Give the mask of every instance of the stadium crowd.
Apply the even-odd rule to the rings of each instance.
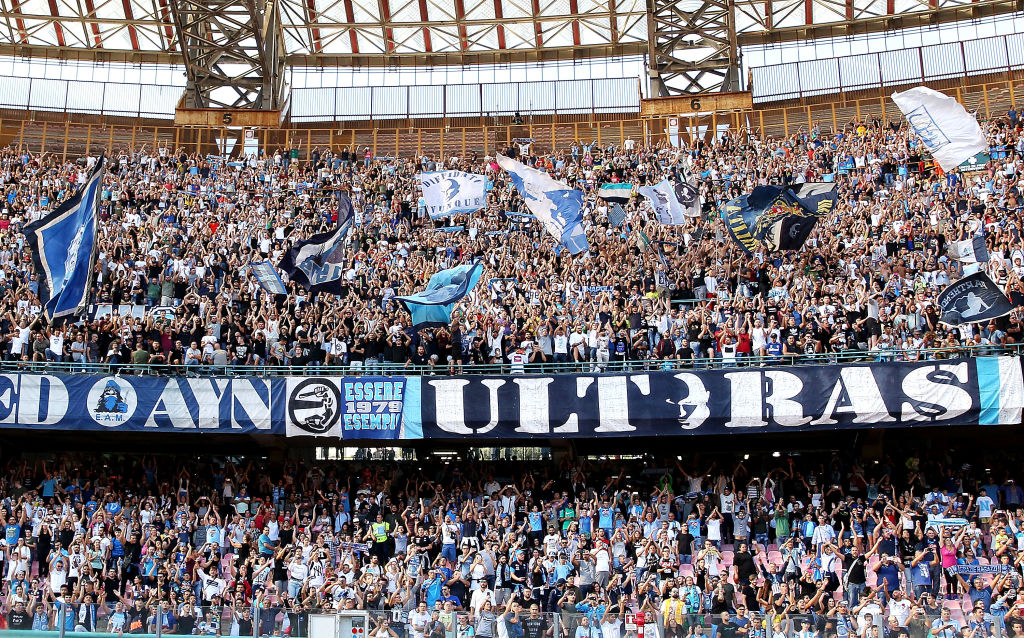
[[[447,367],[449,371],[473,364],[567,364],[603,369],[656,359],[667,365],[734,364],[752,356],[777,364],[842,353],[886,359],[942,358],[995,351],[1022,342],[1024,294],[1020,180],[1024,140],[1016,111],[984,124],[993,158],[974,172],[943,174],[923,157],[921,144],[898,123],[869,119],[829,133],[815,127],[778,140],[734,130],[689,148],[647,147],[632,140],[608,149],[583,141],[556,152],[525,143],[500,149],[587,193],[584,219],[591,251],[573,257],[533,220],[514,215],[527,209],[491,156],[374,158],[369,149],[277,151],[231,161],[148,147],[112,153],[104,183],[94,315],[79,324],[53,328],[40,321],[39,283],[19,229],[49,211],[84,181],[96,157],[62,164],[56,156],[9,148],[0,155],[4,199],[0,219],[0,286],[4,287],[0,350],[11,361],[239,366]],[[745,255],[730,238],[717,212],[719,205],[761,184],[834,180],[841,200],[800,251]],[[268,258],[275,263],[295,241],[334,227],[337,190],[350,194],[357,219],[348,237],[342,293],[312,295],[291,283],[289,295],[271,296],[261,291],[247,264]],[[951,326],[939,322],[935,302],[936,292],[974,267],[948,258],[946,244],[984,231],[992,260],[982,265],[1019,308],[999,321]],[[661,226],[640,196],[626,204],[627,222],[617,228],[608,221],[609,206],[595,195],[602,182],[653,184],[667,176],[680,180],[684,166],[698,177],[705,215],[682,226]],[[479,256],[487,266],[479,287],[456,307],[450,326],[417,331],[393,296],[420,291],[432,273]],[[425,215],[414,175],[446,167],[486,174],[491,183],[486,211],[435,221]]]
[[[164,634],[308,636],[310,613],[327,610],[369,610],[368,634],[382,638],[678,638],[692,636],[799,638],[982,638],[1024,635],[1024,600],[1018,600],[1024,557],[1024,490],[1013,480],[1019,466],[1008,462],[978,468],[943,453],[867,462],[835,453],[745,460],[668,458],[628,461],[570,459],[544,464],[440,461],[326,463],[233,461],[229,459],[133,456],[96,464],[93,457],[63,455],[51,461],[8,460],[2,478],[2,620],[6,629],[126,632]]]

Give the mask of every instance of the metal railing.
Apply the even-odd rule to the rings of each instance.
[[[510,592],[492,596],[499,604],[459,609],[438,602],[423,615],[409,609],[365,610],[365,628],[357,634],[370,638],[389,638],[418,635],[428,638],[495,638],[502,636],[525,638],[590,638],[608,631],[622,638],[676,638],[729,635],[736,626],[747,627],[750,636],[783,636],[790,638],[812,635],[839,636],[870,635],[869,624],[879,627],[880,636],[894,617],[883,612],[884,604],[857,614],[857,603],[849,600],[848,613],[841,610],[838,602],[848,598],[839,590],[825,610],[793,610],[781,614],[755,607],[739,612],[742,601],[735,598],[715,614],[703,606],[689,607],[686,601],[666,603],[659,594],[639,606],[635,601],[624,601],[622,609],[606,600],[589,607],[583,603],[584,614],[573,610],[571,604],[564,604],[561,612],[539,612],[540,599],[533,598],[513,612]],[[32,623],[27,629],[10,625],[0,633],[4,638],[34,637],[63,638],[70,634],[87,638],[113,638],[127,634],[141,636],[189,635],[254,637],[285,636],[300,638],[311,635],[310,616],[335,613],[342,607],[349,618],[362,616],[342,600],[334,607],[306,603],[301,611],[277,601],[201,607],[169,602],[128,610],[132,605],[84,602],[38,602],[29,613]],[[957,627],[983,626],[985,630],[976,638],[1002,638],[1007,633],[1005,610],[993,608],[976,616],[968,606],[946,603],[952,614],[943,620],[940,602],[931,607],[914,602],[905,618],[895,622],[913,635],[928,635],[948,624]]]
[[[716,355],[689,359],[643,359],[596,361],[534,362],[518,365],[503,363],[466,364],[443,362],[432,365],[422,365],[368,361],[344,365],[309,364],[299,365],[251,365],[161,364],[46,362],[0,361],[1,373],[137,375],[203,377],[212,376],[243,377],[298,376],[435,376],[468,375],[568,374],[598,374],[624,372],[688,370],[708,370],[741,367],[774,367],[941,360],[986,356],[1020,356],[1024,344],[1007,344],[999,346],[990,345],[945,347],[923,349],[881,348],[823,353],[772,355],[747,355],[738,352],[735,358]]]

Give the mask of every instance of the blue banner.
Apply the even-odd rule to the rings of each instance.
[[[729,368],[703,371],[681,370],[638,371],[614,374],[490,376],[424,377],[421,388],[423,438],[482,438],[672,436],[704,434],[801,432],[844,429],[938,425],[1019,424],[1024,404],[1024,379],[1020,360],[1011,356],[935,362],[800,366],[780,368]]]
[[[314,436],[350,439],[421,439],[419,395],[419,378],[366,376],[362,377],[291,377],[286,379],[288,399],[284,417],[286,421],[284,430],[287,436]],[[403,417],[407,411],[411,413],[408,420]]]
[[[1020,425],[1024,403],[1024,378],[1020,357],[983,357],[957,360],[768,368],[687,369],[538,375],[245,377],[181,377],[21,374],[0,374],[0,429],[177,433],[258,434],[380,440],[560,438],[802,432],[884,427]]]

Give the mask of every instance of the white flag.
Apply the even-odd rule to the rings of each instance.
[[[426,210],[431,219],[441,218],[457,214],[471,213],[486,207],[486,178],[481,175],[457,171],[441,171],[417,174],[423,195]]]
[[[976,154],[988,150],[988,143],[975,117],[970,114],[953,98],[926,87],[917,87],[900,93],[894,93],[891,97],[906,117],[910,126],[920,138],[944,171],[950,171]]]
[[[951,242],[947,249],[947,254],[953,259],[966,263],[975,263],[988,262],[990,259],[984,235],[980,234],[976,234],[969,238],[961,241]]]
[[[590,249],[582,221],[583,193],[555,180],[547,173],[527,166],[503,155],[498,155],[497,160],[500,167],[505,170],[528,208],[541,223],[547,232],[553,236],[574,255]]]
[[[687,211],[679,202],[673,185],[667,179],[653,186],[644,186],[639,189],[640,194],[647,197],[660,222],[665,225],[680,225],[685,223]]]

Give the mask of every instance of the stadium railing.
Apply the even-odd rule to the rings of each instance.
[[[720,355],[690,359],[658,359],[531,363],[513,365],[504,363],[462,364],[439,361],[433,365],[370,362],[342,365],[309,364],[301,365],[271,365],[143,364],[124,363],[26,362],[0,361],[0,372],[17,373],[181,376],[316,376],[461,375],[495,375],[581,373],[588,374],[639,371],[705,370],[741,367],[775,367],[941,360],[986,356],[1020,356],[1024,344],[1007,344],[1000,346],[989,345],[945,347],[930,349],[877,349],[789,355],[743,356],[724,358]]]

